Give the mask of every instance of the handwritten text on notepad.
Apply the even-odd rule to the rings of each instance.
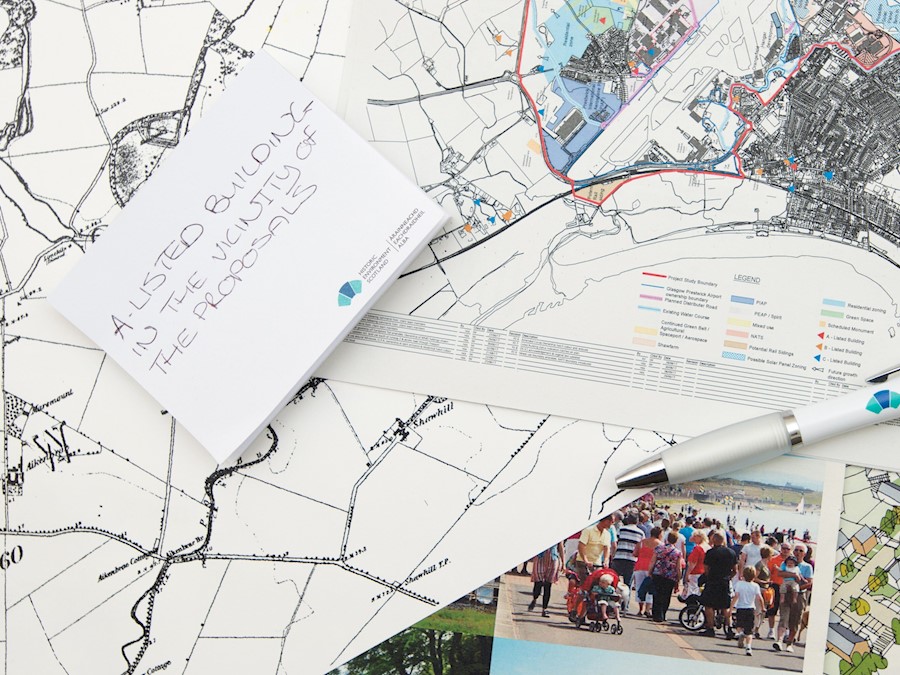
[[[168,374],[177,363],[177,357],[194,344],[211,312],[220,311],[230,297],[252,279],[254,268],[266,264],[263,248],[277,241],[279,229],[297,224],[302,206],[317,192],[317,184],[303,180],[302,164],[314,153],[316,128],[304,120],[315,105],[311,101],[304,106],[294,101],[276,120],[267,136],[248,150],[245,161],[238,167],[221,167],[224,187],[220,193],[203,196],[202,222],[186,223],[178,238],[171,241],[160,251],[151,268],[136,276],[137,285],[126,305],[110,315],[114,334],[127,342],[136,358],[142,360],[148,370]],[[160,319],[164,313],[174,313],[184,318],[181,323]]]

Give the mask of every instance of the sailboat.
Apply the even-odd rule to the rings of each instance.
[[[805,505],[804,496],[801,496],[801,499],[796,508],[796,512],[802,514],[803,514],[805,509]]]

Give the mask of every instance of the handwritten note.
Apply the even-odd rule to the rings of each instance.
[[[207,196],[199,195],[192,211],[200,213],[200,217],[184,225],[171,240],[165,243],[135,287],[127,303],[110,316],[115,335],[128,344],[147,369],[167,374],[177,367],[178,357],[194,343],[209,313],[220,310],[248,279],[273,263],[263,251],[267,246],[277,246],[284,237],[278,235],[280,229],[300,226],[303,216],[302,207],[317,191],[318,185],[302,178],[302,169],[314,152],[316,128],[307,121],[315,104],[291,101],[266,134],[248,152],[220,189]],[[196,246],[197,259],[187,263],[192,256],[185,255]],[[180,315],[177,320],[167,313]]]
[[[220,461],[241,453],[447,218],[442,211],[267,55],[258,54],[127,205],[128,206],[51,295],[51,303],[104,349]]]

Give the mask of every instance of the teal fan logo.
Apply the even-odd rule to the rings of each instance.
[[[866,409],[876,414],[888,408],[896,408],[900,407],[900,393],[889,390],[882,390],[875,393],[869,400],[866,406]]]
[[[338,306],[347,306],[351,304],[353,298],[362,291],[362,280],[353,280],[345,282],[340,288],[338,295]]]

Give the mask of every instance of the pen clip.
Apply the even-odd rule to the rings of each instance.
[[[900,372],[900,363],[879,373],[867,379],[867,382],[872,384],[885,382],[888,378],[897,373]]]

